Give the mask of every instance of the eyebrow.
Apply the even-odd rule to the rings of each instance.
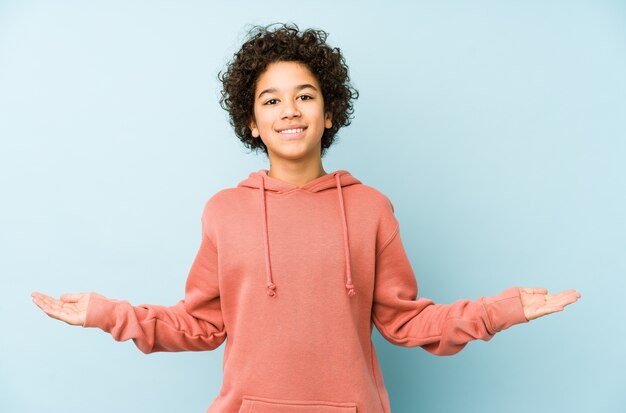
[[[295,87],[296,90],[299,91],[306,88],[310,88],[316,91],[317,91],[317,87],[316,89],[312,84],[302,84]],[[264,90],[259,94],[257,98],[260,98],[263,94],[270,93],[276,93],[278,89],[273,88],[269,88],[269,89]]]

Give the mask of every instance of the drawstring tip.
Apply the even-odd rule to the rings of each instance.
[[[276,287],[275,284],[271,283],[268,283],[267,288],[267,294],[270,296],[276,296],[276,290],[275,292]]]
[[[355,289],[353,284],[346,284],[346,287],[348,291],[348,295],[351,297],[355,295],[356,295]]]

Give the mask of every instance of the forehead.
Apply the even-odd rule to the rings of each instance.
[[[256,84],[256,91],[271,88],[279,91],[284,90],[289,90],[294,88],[301,84],[308,83],[313,85],[319,89],[319,83],[316,78],[310,70],[305,64],[299,62],[285,61],[275,62],[268,65],[264,72],[259,75]]]

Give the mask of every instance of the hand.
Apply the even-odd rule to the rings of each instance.
[[[542,288],[529,288],[519,287],[520,295],[526,318],[530,321],[531,320],[555,312],[562,311],[564,307],[578,300],[582,295],[574,290],[569,290],[556,294],[548,294],[546,289]]]
[[[33,302],[45,312],[48,316],[65,322],[71,325],[78,325],[83,326],[86,318],[86,312],[91,295],[91,293],[67,294],[60,295],[60,300],[57,300],[52,297],[36,292],[32,293]]]

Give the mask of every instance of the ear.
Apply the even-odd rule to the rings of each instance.
[[[249,126],[253,138],[257,138],[261,135],[260,134],[255,121],[253,120],[251,120]]]
[[[332,127],[332,113],[330,112],[326,112],[325,117],[325,128],[329,129],[330,128]]]

